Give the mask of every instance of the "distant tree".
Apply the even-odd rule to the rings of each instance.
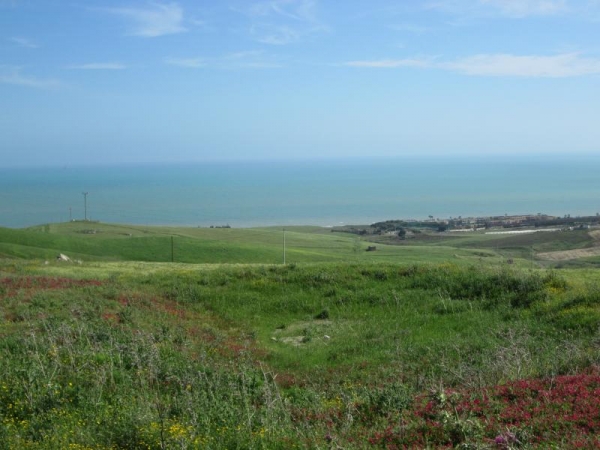
[[[406,230],[402,227],[398,230],[397,234],[400,239],[405,239],[406,237]]]

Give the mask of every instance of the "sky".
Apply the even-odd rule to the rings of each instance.
[[[600,0],[269,0],[157,1],[43,0],[0,0],[0,167],[247,160],[478,155],[513,155],[598,154],[600,145]]]

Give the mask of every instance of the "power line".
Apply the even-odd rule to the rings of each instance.
[[[87,221],[87,198],[88,192],[82,192],[82,194],[84,197],[84,220]]]

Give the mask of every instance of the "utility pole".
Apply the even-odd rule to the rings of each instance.
[[[88,192],[82,192],[82,194],[84,197],[84,220],[87,221],[87,198]]]
[[[174,238],[175,237],[171,236],[171,262],[174,262]]]
[[[283,230],[283,263],[285,266],[286,262],[286,242],[285,227]]]
[[[69,222],[73,221],[72,220],[72,209],[73,208],[69,207]]]

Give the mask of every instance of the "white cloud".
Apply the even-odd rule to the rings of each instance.
[[[28,87],[44,89],[55,88],[60,86],[59,81],[50,79],[40,79],[35,77],[22,74],[22,70],[20,67],[8,66],[0,66],[0,83]]]
[[[316,5],[316,0],[271,0],[252,4],[248,9],[249,15],[260,16],[267,16],[272,14],[276,15],[297,21],[307,21],[311,22],[316,21],[315,11]]]
[[[205,68],[228,69],[266,69],[283,67],[278,63],[270,58],[261,51],[246,51],[242,52],[232,53],[218,57],[212,58],[195,57],[187,58],[168,58],[163,61],[167,64],[185,68]]]
[[[201,28],[207,28],[208,24],[205,20],[193,18],[191,18],[187,21],[194,26]]]
[[[401,23],[403,24],[392,25],[388,28],[398,31],[407,32],[415,34],[423,34],[431,30],[430,28],[420,25],[408,23]]]
[[[282,25],[259,24],[251,27],[251,35],[259,42],[272,45],[284,45],[299,41],[302,33],[298,30],[288,26]]]
[[[251,69],[264,69],[279,68],[283,66],[263,51],[241,51],[243,52],[230,53],[220,58],[220,67],[234,69],[232,68]]]
[[[436,10],[462,16],[475,17],[482,17],[499,15],[514,18],[522,18],[532,16],[536,16],[553,15],[570,10],[567,0],[437,0],[429,2],[425,5],[426,9]]]
[[[284,45],[297,42],[307,36],[328,30],[317,18],[317,0],[271,0],[258,2],[241,8],[234,8],[234,11],[244,14],[251,22],[249,29],[251,37],[258,42],[271,45]]]
[[[37,44],[30,40],[26,38],[22,37],[13,37],[9,40],[16,44],[22,47],[34,49],[39,47]]]
[[[104,9],[110,13],[119,16],[130,21],[131,25],[130,34],[143,37],[155,37],[172,34],[181,33],[187,31],[183,24],[184,19],[183,10],[177,3],[164,4],[158,3],[154,3],[149,6],[144,8],[123,7]]]
[[[545,56],[532,55],[520,56],[508,54],[476,55],[440,65],[440,67],[470,75],[481,76],[543,77],[569,77],[600,74],[600,59],[584,58],[574,53]]]
[[[231,53],[228,54],[224,56],[224,58],[229,59],[241,59],[253,57],[257,57],[261,56],[265,54],[265,52],[261,50],[250,50],[246,51],[242,51]]]
[[[430,68],[461,73],[467,75],[476,76],[511,77],[532,77],[561,78],[600,74],[600,58],[585,58],[576,53],[566,53],[552,56],[528,55],[496,54],[480,54],[458,59],[451,61],[440,61],[432,59],[367,60],[345,62],[346,66],[362,68],[399,68],[403,67],[424,68]]]
[[[128,67],[120,63],[110,62],[106,62],[104,63],[89,63],[77,65],[72,65],[68,67],[69,69],[86,70],[122,70]]]
[[[171,65],[187,68],[199,68],[208,66],[204,58],[167,58],[164,63]]]
[[[502,14],[510,17],[521,18],[529,16],[542,15],[551,15],[563,12],[568,9],[565,0],[480,0],[481,4],[494,8]]]
[[[343,64],[351,67],[378,68],[388,68],[411,67],[418,67],[425,68],[431,65],[429,61],[422,59],[402,59],[398,60],[388,59],[383,60],[376,60],[350,61]]]

